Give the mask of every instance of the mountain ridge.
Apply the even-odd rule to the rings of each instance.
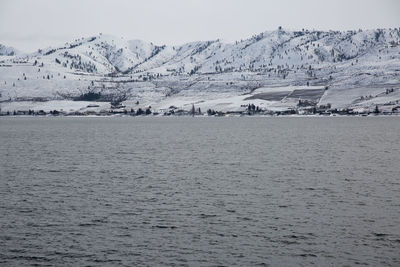
[[[258,88],[295,86],[322,86],[337,89],[346,88],[398,86],[400,82],[400,28],[348,31],[288,31],[281,28],[273,31],[266,31],[246,39],[226,44],[220,40],[196,41],[177,46],[157,45],[139,40],[128,40],[110,35],[100,34],[67,42],[62,46],[40,49],[35,53],[21,54],[0,58],[0,77],[4,82],[0,88],[2,94],[0,101],[12,101],[38,97],[50,100],[60,99],[60,95],[78,95],[88,91],[96,91],[104,93],[123,90],[127,95],[126,100],[140,99],[149,104],[159,103],[172,96],[186,94],[215,96],[228,93],[232,96],[250,93]],[[330,92],[325,92],[319,99],[318,104],[327,103]],[[344,102],[336,106],[341,108],[352,106],[354,99],[348,103]]]

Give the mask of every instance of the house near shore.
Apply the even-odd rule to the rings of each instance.
[[[17,110],[15,115],[26,115],[30,114],[30,111],[26,110]]]

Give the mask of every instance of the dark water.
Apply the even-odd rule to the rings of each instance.
[[[284,266],[340,266],[347,265],[400,266],[400,118],[379,118],[0,118],[0,266],[38,265],[65,266],[148,266],[186,265],[193,266],[254,266],[261,265]]]

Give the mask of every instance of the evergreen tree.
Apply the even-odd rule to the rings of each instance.
[[[142,109],[140,108],[139,108],[136,113],[136,115],[142,115],[144,113]]]
[[[195,114],[195,108],[194,104],[192,104],[192,108],[191,113],[193,117]]]

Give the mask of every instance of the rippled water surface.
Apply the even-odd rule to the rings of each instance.
[[[183,265],[196,266],[246,266],[269,265],[275,266],[344,265],[400,266],[400,122],[399,118],[362,118],[0,118],[0,266],[36,265],[45,266],[80,266],[84,265],[125,266]]]

